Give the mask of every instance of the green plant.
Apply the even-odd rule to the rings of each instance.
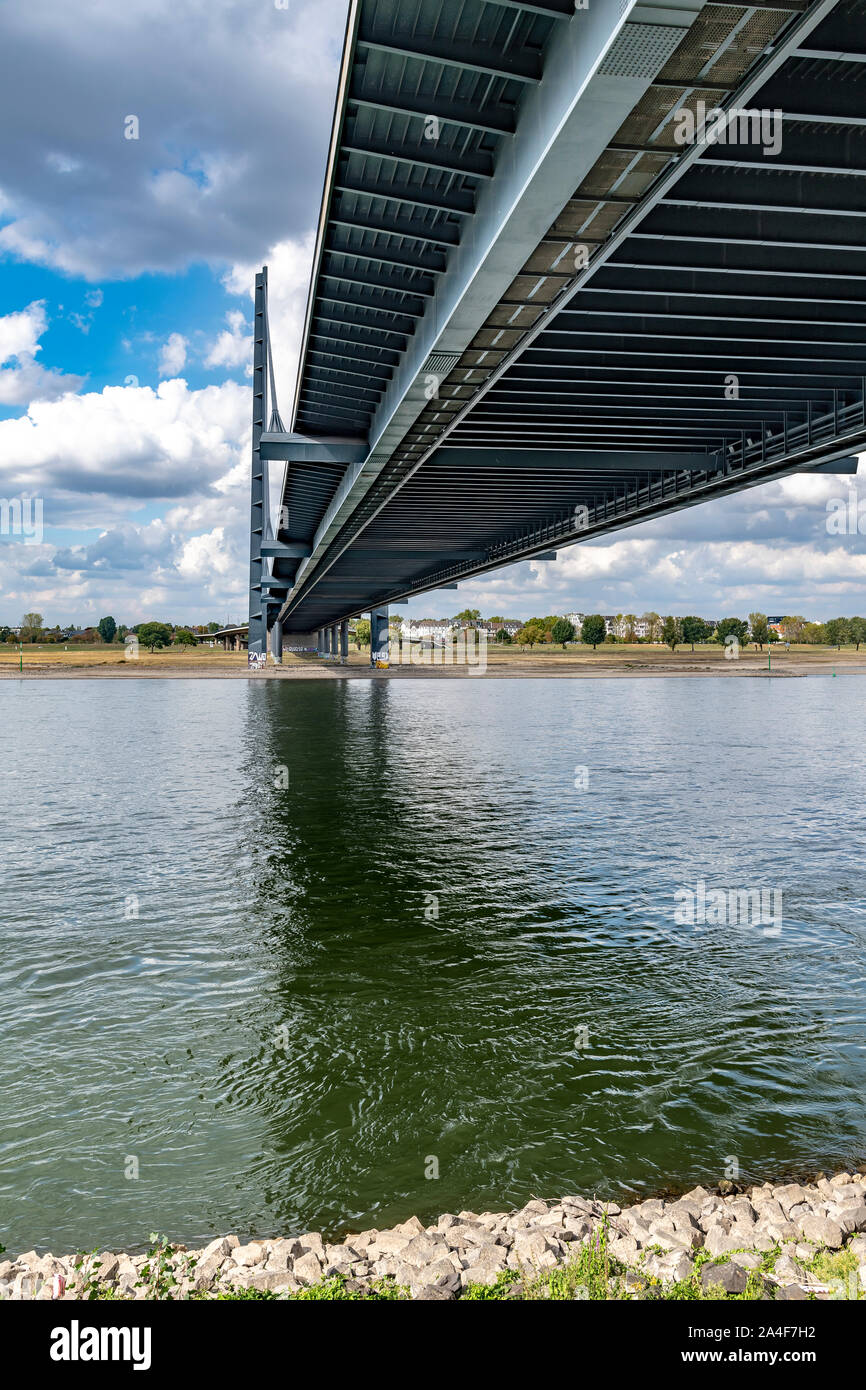
[[[136,1288],[145,1288],[147,1298],[151,1300],[166,1300],[173,1297],[173,1291],[179,1284],[176,1271],[172,1261],[175,1249],[166,1238],[156,1233],[151,1233],[150,1237],[151,1247],[148,1251],[148,1259],[142,1267],[140,1279],[136,1282]],[[190,1273],[194,1264],[194,1258],[189,1256],[184,1265],[183,1273]]]
[[[516,1271],[508,1270],[498,1272],[496,1279],[492,1285],[485,1285],[474,1283],[469,1284],[464,1290],[461,1296],[461,1301],[494,1301],[501,1300],[509,1295],[514,1284],[519,1281],[520,1277]]]
[[[80,1252],[72,1262],[72,1267],[76,1273],[76,1290],[79,1298],[83,1301],[110,1301],[117,1298],[116,1292],[100,1281],[99,1272],[102,1266],[101,1261],[97,1259],[97,1250],[88,1253]]]

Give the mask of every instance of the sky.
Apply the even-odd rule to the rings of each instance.
[[[347,6],[346,0],[89,0],[5,0],[0,6],[0,479],[0,504],[23,498],[25,526],[0,525],[0,624],[39,610],[47,624],[91,624],[110,612],[119,622],[244,620],[247,607],[252,290],[255,271],[267,263],[278,396],[285,417],[291,405]],[[784,480],[565,550],[552,562],[526,562],[450,592],[430,593],[400,612],[443,617],[467,606],[514,618],[569,611],[695,613],[711,617],[755,611],[820,618],[866,612],[866,536],[828,533],[828,506],[856,490],[866,532],[866,482],[821,475]]]

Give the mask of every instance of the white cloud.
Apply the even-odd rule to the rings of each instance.
[[[39,340],[47,330],[48,324],[44,301],[34,301],[24,309],[0,317],[0,405],[13,406],[25,405],[34,400],[50,400],[80,388],[82,378],[47,369],[35,361],[36,354],[42,350]]]
[[[315,238],[312,232],[299,241],[280,241],[267,253],[269,323],[272,337],[274,364],[279,407],[288,428],[302,338]],[[229,293],[254,298],[255,275],[262,267],[253,263],[236,263],[224,278],[223,283]]]
[[[239,310],[234,310],[225,315],[230,328],[222,330],[205,355],[205,365],[210,368],[224,367],[228,368],[245,367],[251,369],[252,343],[252,334],[248,332],[244,313]]]
[[[161,347],[159,358],[159,375],[163,377],[176,376],[183,368],[187,359],[187,339],[179,333],[173,332]]]
[[[86,494],[95,498],[120,496],[129,500],[174,499],[210,493],[224,475],[237,468],[249,438],[249,390],[231,381],[192,392],[182,379],[162,382],[156,391],[148,387],[105,387],[102,392],[66,396],[54,402],[36,402],[22,418],[0,421],[0,479],[2,495],[14,495],[26,488],[37,490],[48,499],[55,494]]]

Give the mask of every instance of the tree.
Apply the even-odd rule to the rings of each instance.
[[[806,623],[801,634],[801,641],[806,644],[823,645],[828,641],[825,625],[816,623]]]
[[[524,625],[517,634],[517,640],[524,646],[528,645],[531,650],[534,645],[544,640],[546,634],[543,621],[534,617]]]
[[[455,616],[455,622],[473,623],[481,621],[481,614],[480,610],[474,609],[467,609]]]
[[[8,626],[2,625],[4,626],[0,626],[0,643],[8,643],[12,634]]]
[[[152,654],[158,648],[168,647],[171,642],[171,631],[167,625],[159,622],[150,622],[138,626],[137,631],[140,645],[148,648]]]
[[[806,626],[806,620],[801,616],[787,616],[782,618],[780,625],[782,635],[785,641],[790,642],[799,642],[803,641],[803,633]]]
[[[660,640],[661,626],[661,620],[660,615],[652,611],[643,614],[641,620],[646,626],[647,630],[646,637],[649,642],[657,642]]]
[[[672,652],[675,652],[677,646],[683,639],[680,622],[674,617],[669,615],[664,618],[662,629],[662,639],[665,644],[669,646]]]
[[[748,638],[748,624],[744,621],[734,617],[721,619],[717,626],[716,634],[719,641],[722,645],[726,645],[726,638],[731,635],[735,637],[739,645],[745,645]]]
[[[749,622],[751,630],[751,637],[757,648],[762,649],[763,645],[769,642],[769,627],[766,615],[756,612],[749,615]]]
[[[369,620],[361,619],[356,622],[354,632],[354,637],[357,649],[360,652],[363,646],[369,646],[371,639],[371,630]]]
[[[495,635],[495,642],[503,644],[511,644],[512,638],[506,629],[500,628]]]
[[[193,632],[186,628],[180,628],[175,632],[174,643],[184,648],[191,647],[197,645],[197,640]]]
[[[835,646],[840,650],[842,644],[850,640],[850,633],[849,620],[843,617],[828,620],[825,625],[826,639],[829,644]]]
[[[712,634],[710,626],[705,620],[696,616],[686,616],[681,619],[682,642],[690,643],[692,652],[695,648],[695,643],[707,642]]]
[[[560,644],[565,648],[566,644],[574,639],[575,633],[573,624],[565,618],[558,618],[554,624],[551,631],[552,639],[554,643]]]
[[[591,645],[594,651],[605,639],[606,629],[605,620],[602,615],[587,615],[582,624],[581,631],[581,640],[584,644]]]
[[[622,631],[621,635],[624,641],[630,644],[635,642],[636,638],[636,631],[637,617],[633,614],[624,614],[622,621]]]
[[[488,625],[494,628],[501,627],[505,621],[504,616],[498,615],[488,619]]]
[[[21,621],[21,641],[34,642],[38,640],[43,624],[43,619],[41,614],[33,612],[24,615]]]
[[[849,640],[853,642],[858,652],[861,642],[866,641],[866,618],[860,617],[852,617],[849,621]]]
[[[112,616],[108,616],[100,619],[97,625],[98,631],[103,642],[109,644],[114,642],[117,631],[117,624]]]

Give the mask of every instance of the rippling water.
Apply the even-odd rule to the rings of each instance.
[[[856,677],[773,682],[723,679],[335,682],[65,681],[0,685],[4,849],[0,933],[0,1240],[11,1250],[140,1246],[156,1228],[179,1240],[390,1224],[414,1213],[503,1208],[534,1196],[593,1190],[605,1195],[718,1178],[732,1156],[748,1179],[866,1157],[866,925],[863,860],[866,772],[861,713],[865,686]],[[784,922],[779,936],[752,927],[676,925],[674,892],[702,880],[710,887],[782,889]]]

